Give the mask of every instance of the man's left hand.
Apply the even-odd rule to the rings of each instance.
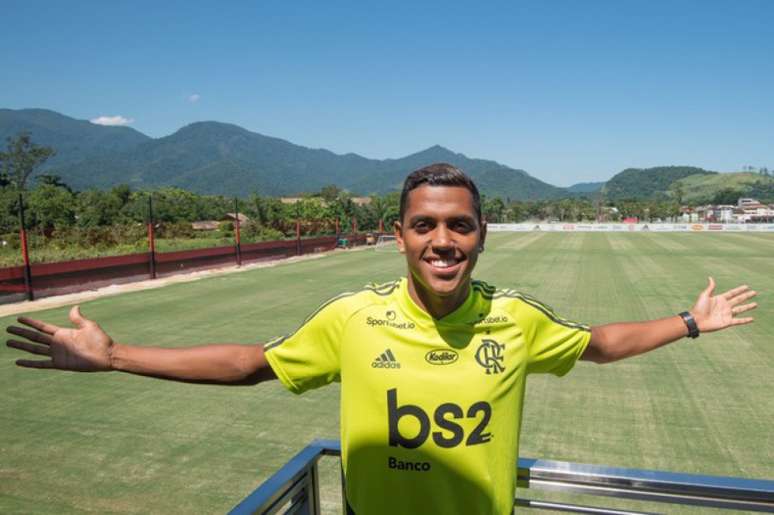
[[[718,295],[713,295],[716,284],[713,278],[709,276],[709,285],[699,296],[694,306],[690,311],[696,322],[700,332],[711,332],[721,330],[731,326],[747,324],[753,321],[753,317],[737,317],[741,314],[756,308],[758,303],[752,302],[744,304],[758,293],[745,284]]]

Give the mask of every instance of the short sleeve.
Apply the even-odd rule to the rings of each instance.
[[[527,305],[521,322],[528,346],[528,356],[527,373],[551,373],[561,377],[569,372],[585,350],[591,338],[591,334],[589,326],[567,320],[556,315],[551,308],[531,298],[523,299]]]
[[[292,334],[269,341],[264,348],[268,362],[280,381],[291,391],[298,394],[340,380],[340,353],[343,330],[349,315],[348,304],[342,300],[352,294],[344,294],[326,302],[307,318],[301,326]]]

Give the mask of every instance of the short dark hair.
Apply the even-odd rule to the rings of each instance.
[[[399,219],[402,223],[407,208],[408,200],[408,196],[411,191],[423,185],[436,186],[449,186],[464,187],[472,194],[473,206],[479,221],[482,221],[480,195],[478,190],[474,183],[463,171],[448,163],[435,163],[416,170],[407,176],[404,182],[400,200]]]

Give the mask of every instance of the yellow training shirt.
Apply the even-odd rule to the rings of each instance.
[[[590,341],[589,327],[559,318],[551,309],[530,297],[511,290],[498,290],[481,281],[473,281],[468,299],[456,310],[438,321],[417,306],[409,296],[406,278],[338,296],[318,308],[294,334],[266,343],[266,358],[281,382],[296,394],[336,381],[341,381],[341,444],[348,502],[356,514],[511,514],[516,483],[516,466],[526,375],[539,372],[563,375],[571,369]]]

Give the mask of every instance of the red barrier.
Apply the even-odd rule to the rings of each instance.
[[[34,279],[35,297],[43,297],[93,289],[111,285],[143,280],[152,277],[151,260],[155,253],[155,274],[161,277],[175,274],[224,266],[232,266],[237,263],[237,257],[243,262],[253,262],[285,258],[297,255],[327,251],[336,248],[337,236],[323,236],[294,240],[278,240],[240,245],[238,257],[236,246],[230,246],[167,252],[144,253],[74,260],[62,262],[31,264],[31,274]],[[24,266],[0,268],[0,303],[16,302],[25,298]],[[350,244],[365,244],[365,235],[349,235]]]

